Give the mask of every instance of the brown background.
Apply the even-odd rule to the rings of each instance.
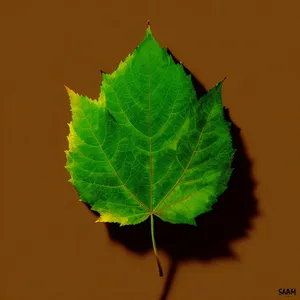
[[[298,298],[300,293],[299,186],[300,153],[299,132],[300,100],[299,96],[300,76],[300,2],[296,0],[284,1],[251,0],[205,1],[108,1],[91,0],[81,1],[59,0],[45,1],[5,1],[0,6],[1,68],[1,167],[0,254],[0,300],[66,300],[119,299],[158,300],[164,292],[166,277],[159,278],[152,252],[140,255],[111,240],[105,224],[95,224],[96,217],[78,200],[77,193],[67,181],[70,177],[64,168],[68,129],[67,123],[71,120],[69,101],[63,84],[94,99],[98,96],[101,79],[100,69],[110,73],[139,44],[145,33],[146,21],[150,19],[152,31],[162,46],[166,46],[208,89],[226,76],[223,92],[223,103],[229,108],[232,120],[241,130],[243,144],[252,163],[251,173],[255,182],[253,196],[257,201],[257,215],[251,219],[251,226],[243,238],[234,239],[228,244],[236,257],[213,258],[210,263],[195,259],[179,263],[166,299],[177,300],[187,299],[226,300],[280,299],[277,288],[298,288]],[[172,258],[161,249],[161,258],[166,274]]]

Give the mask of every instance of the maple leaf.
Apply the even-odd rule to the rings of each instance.
[[[231,164],[235,151],[232,146],[230,131],[230,123],[224,120],[221,92],[224,79],[198,100],[190,75],[186,74],[181,63],[175,63],[171,55],[159,45],[148,26],[144,39],[140,44],[112,74],[103,74],[100,96],[95,101],[76,93],[66,87],[71,101],[72,120],[69,125],[70,131],[68,136],[69,148],[66,152],[67,158],[66,167],[71,176],[70,182],[74,185],[80,196],[80,200],[88,204],[92,210],[98,212],[100,216],[97,222],[116,222],[122,225],[134,225],[142,222],[151,217],[151,232],[153,247],[161,277],[163,273],[158,257],[154,234],[154,215],[166,222],[196,225],[195,217],[211,210],[213,205],[226,188],[232,172]]]

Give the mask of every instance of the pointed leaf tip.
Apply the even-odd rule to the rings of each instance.
[[[102,70],[100,70],[100,72],[102,80],[102,82],[105,78],[106,73]]]
[[[227,77],[224,77],[222,80],[217,83],[215,87],[218,88],[222,88],[223,84]]]
[[[150,27],[150,23],[148,19],[147,24],[146,35],[147,36],[145,37],[152,36],[152,32]]]
[[[72,96],[70,95],[74,94],[76,93],[65,85],[64,86],[69,96]]]
[[[69,93],[70,89],[65,85],[64,86],[65,88],[68,93]]]

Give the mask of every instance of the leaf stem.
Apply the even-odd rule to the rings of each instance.
[[[155,239],[154,234],[154,219],[153,214],[150,215],[151,221],[151,233],[153,248],[155,256],[157,263],[159,275],[161,277],[163,277],[163,272],[161,264],[159,260],[158,254],[157,251]]]

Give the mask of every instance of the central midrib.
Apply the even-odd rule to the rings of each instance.
[[[149,213],[152,214],[152,178],[153,174],[152,159],[152,137],[151,118],[151,77],[150,64],[150,60],[149,55],[147,55],[148,61],[148,75],[149,73],[148,80],[148,119],[149,139],[149,151],[150,153],[149,158],[150,178],[150,209]]]

